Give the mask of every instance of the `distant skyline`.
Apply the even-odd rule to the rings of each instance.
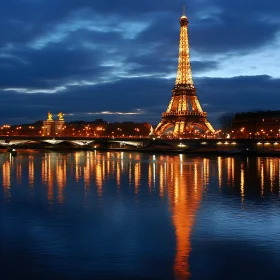
[[[214,126],[218,125],[218,117],[225,112],[238,112],[256,110],[280,110],[280,1],[246,0],[187,0],[142,0],[138,2],[126,0],[85,0],[81,1],[73,0],[9,0],[2,4],[0,12],[0,124],[30,123],[39,120],[46,120],[49,109],[54,115],[60,111],[64,112],[66,121],[82,120],[91,121],[99,117],[109,121],[146,121],[154,124],[158,123],[170,100],[176,76],[179,38],[179,20],[182,13],[182,6],[186,3],[186,13],[189,19],[189,37],[193,78],[203,110],[207,112],[209,120]]]

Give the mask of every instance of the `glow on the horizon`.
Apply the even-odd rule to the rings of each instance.
[[[129,112],[123,112],[117,111],[119,112],[111,111],[107,111],[89,112],[74,112],[66,113],[63,115],[68,116],[78,116],[95,115],[138,115],[145,114],[145,111],[141,109],[135,109],[135,111]]]
[[[143,114],[144,112],[140,110],[136,112],[113,112],[109,111],[95,112],[86,113],[86,114],[91,115],[136,115]]]
[[[195,77],[202,77],[225,78],[229,78],[239,76],[247,76],[268,75],[274,78],[280,78],[280,59],[279,61],[280,53],[280,32],[278,38],[273,42],[266,46],[244,54],[230,54],[218,55],[211,58],[219,62],[218,67],[214,69],[208,70],[198,73],[193,72]]]

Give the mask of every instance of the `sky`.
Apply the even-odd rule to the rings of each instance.
[[[218,117],[227,112],[240,112],[256,110],[280,110],[280,1],[270,0],[143,0],[139,1],[121,0],[3,0],[0,11],[0,124],[10,124],[29,123],[46,119],[49,110],[55,115],[60,111],[64,112],[66,121],[83,120],[90,121],[101,118],[110,122],[117,121],[127,121],[148,122],[155,125],[159,122],[170,101],[175,80],[178,60],[179,28],[179,20],[182,14],[182,5],[186,3],[186,13],[189,19],[189,34],[191,61],[194,82],[197,89],[197,94],[203,109],[214,126],[219,126]]]

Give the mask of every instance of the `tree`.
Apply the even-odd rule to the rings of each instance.
[[[228,133],[230,133],[232,131],[232,127],[233,121],[235,114],[233,113],[225,113],[219,117],[219,123],[221,124],[221,128],[223,132]]]

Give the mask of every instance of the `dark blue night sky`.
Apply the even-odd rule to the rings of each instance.
[[[55,113],[63,111],[66,121],[102,118],[108,121],[147,121],[153,124],[157,124],[171,97],[171,90],[174,84],[177,65],[179,30],[179,19],[182,13],[182,0],[143,0],[139,1],[121,0],[5,0],[1,2],[0,17],[0,124],[27,123],[45,119],[49,110]],[[263,109],[268,110],[279,109],[280,77],[280,2],[273,0],[189,0],[185,3],[189,20],[192,69],[198,96],[204,110],[208,112],[210,121],[217,125],[217,119],[222,113]]]

